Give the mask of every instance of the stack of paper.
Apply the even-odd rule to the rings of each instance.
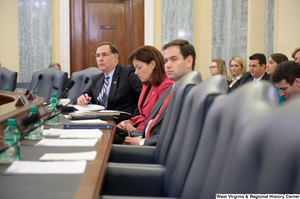
[[[43,139],[34,145],[37,146],[67,146],[65,147],[74,146],[80,146],[84,147],[95,146],[96,142],[97,144],[98,139]]]
[[[7,169],[4,173],[5,174],[81,174],[85,172],[85,170],[87,162],[85,161],[73,161],[69,162],[65,161],[57,162],[46,162],[26,161],[14,161]]]
[[[38,160],[45,161],[67,161],[84,160],[90,161],[94,160],[97,154],[97,152],[95,151],[89,151],[91,152],[87,152],[69,153],[46,153]]]
[[[100,138],[102,135],[103,134],[101,130],[99,129],[51,129],[53,128],[47,130],[43,130],[43,135],[46,136],[62,136],[59,138]]]

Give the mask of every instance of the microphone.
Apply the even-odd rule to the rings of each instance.
[[[41,79],[42,79],[43,75],[41,73],[38,77],[38,82],[36,86],[35,86],[33,90],[35,90],[39,84]]]
[[[38,115],[39,114],[34,114],[30,116],[25,118],[26,119],[23,119],[21,123],[23,126],[27,126],[33,123],[35,123],[40,119]]]
[[[84,85],[82,89],[79,91],[77,95],[76,94],[74,98],[71,99],[73,100],[69,100],[71,101],[64,106],[66,106],[70,104],[70,103],[74,103],[73,102],[77,97],[78,99],[78,97],[81,93],[85,87],[87,83],[88,83],[90,78],[88,77],[86,77],[84,81]]]
[[[68,91],[74,86],[75,82],[72,80],[70,80],[66,87],[66,88],[57,99],[59,102],[59,98],[60,100],[62,96],[64,96],[67,91]]]
[[[60,93],[58,97],[61,97],[59,96],[63,93],[62,92],[58,87],[54,85],[53,88],[53,89],[57,91],[58,89]]]

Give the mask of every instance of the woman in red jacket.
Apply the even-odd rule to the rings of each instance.
[[[134,130],[143,130],[146,122],[150,115],[152,109],[156,102],[164,91],[169,87],[173,85],[174,82],[168,79],[165,74],[164,64],[164,60],[163,56],[159,50],[152,46],[143,46],[132,52],[128,59],[131,64],[135,67],[135,73],[140,79],[143,85],[141,93],[139,98],[138,105],[139,110],[140,114],[127,120],[123,121],[116,126],[120,130],[125,129],[129,132],[132,132]]]

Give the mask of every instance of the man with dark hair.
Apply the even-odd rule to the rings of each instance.
[[[274,82],[275,86],[279,89],[280,95],[285,97],[285,99],[289,99],[300,93],[300,66],[297,62],[291,61],[287,61],[280,63],[274,71],[272,75],[272,82]]]
[[[194,47],[188,41],[180,39],[176,39],[168,43],[163,46],[164,53],[165,69],[167,77],[171,80],[175,82],[181,79],[185,75],[193,71],[195,66],[196,53]],[[143,131],[143,138],[139,137],[126,137],[124,144],[131,145],[156,145],[159,135],[163,119],[166,113],[167,107],[162,110],[160,114],[159,113],[163,104],[165,100],[172,90],[172,85],[163,93],[156,103],[152,110],[149,118],[147,122]],[[149,138],[145,139],[147,133],[149,136]]]
[[[265,80],[269,81],[270,79],[270,75],[269,75],[265,72],[266,64],[266,58],[264,54],[260,53],[256,53],[249,57],[249,72],[246,72],[241,80],[240,85],[244,84],[244,83],[252,81],[257,82],[255,81]]]
[[[119,56],[117,48],[110,42],[103,42],[98,45],[95,50],[95,56],[97,63],[98,68],[103,72],[94,76],[93,76],[91,85],[88,89],[84,91],[85,96],[81,95],[77,100],[77,104],[83,106],[89,103],[88,99],[94,104],[98,104],[103,106],[109,110],[116,110],[126,112],[131,114],[122,114],[115,120],[117,124],[118,123],[124,120],[131,118],[134,114],[137,109],[137,105],[142,86],[141,82],[137,75],[135,75],[135,70],[133,66],[128,65],[124,66],[119,64]]]

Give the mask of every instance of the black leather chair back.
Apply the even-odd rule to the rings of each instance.
[[[8,91],[14,91],[16,87],[16,85],[18,73],[16,72],[11,71],[4,67],[0,67],[0,90],[4,90],[4,88],[8,88]]]
[[[270,82],[265,82],[258,82],[246,84],[226,96],[218,96],[213,103],[207,115],[202,134],[195,156],[182,193],[182,198],[209,198],[215,198],[215,194],[218,186],[224,163],[227,157],[229,149],[231,145],[233,136],[242,132],[251,119],[260,115],[266,114],[278,106],[278,101],[275,88]]]
[[[71,99],[75,98],[75,97],[81,89],[82,90],[87,89],[90,85],[92,82],[92,77],[97,74],[101,73],[103,72],[99,69],[95,67],[89,67],[91,68],[84,69],[84,70],[72,73],[71,80],[73,80],[75,83],[73,87],[68,91],[67,98]],[[85,86],[84,82],[86,77],[89,77],[89,80],[87,84]],[[84,86],[84,89],[83,88]]]
[[[64,91],[66,87],[67,81],[68,76],[66,72],[63,72],[58,69],[54,67],[52,67],[46,69],[34,72],[32,76],[32,79],[30,87],[30,91],[33,90],[38,83],[38,78],[41,73],[43,76],[39,84],[35,90],[36,90],[38,96],[43,97],[45,102],[49,102],[52,96],[52,93],[56,93],[58,97],[60,93],[59,89],[57,91],[53,89],[53,86],[55,86],[62,91]]]
[[[169,152],[166,158],[166,171],[164,185],[164,193],[169,197],[179,197],[181,192],[192,161],[201,136],[202,129],[206,116],[207,111],[215,97],[221,94],[226,94],[228,90],[226,79],[221,75],[217,75],[209,78],[193,88],[189,93],[184,103],[182,113],[175,133],[174,133]]]
[[[164,118],[161,129],[154,156],[154,163],[165,164],[165,158],[168,152],[169,147],[174,133],[177,126],[184,102],[185,98],[192,87],[201,83],[202,82],[202,78],[200,73],[196,71],[192,71],[176,82],[173,88],[167,108],[167,112]]]

